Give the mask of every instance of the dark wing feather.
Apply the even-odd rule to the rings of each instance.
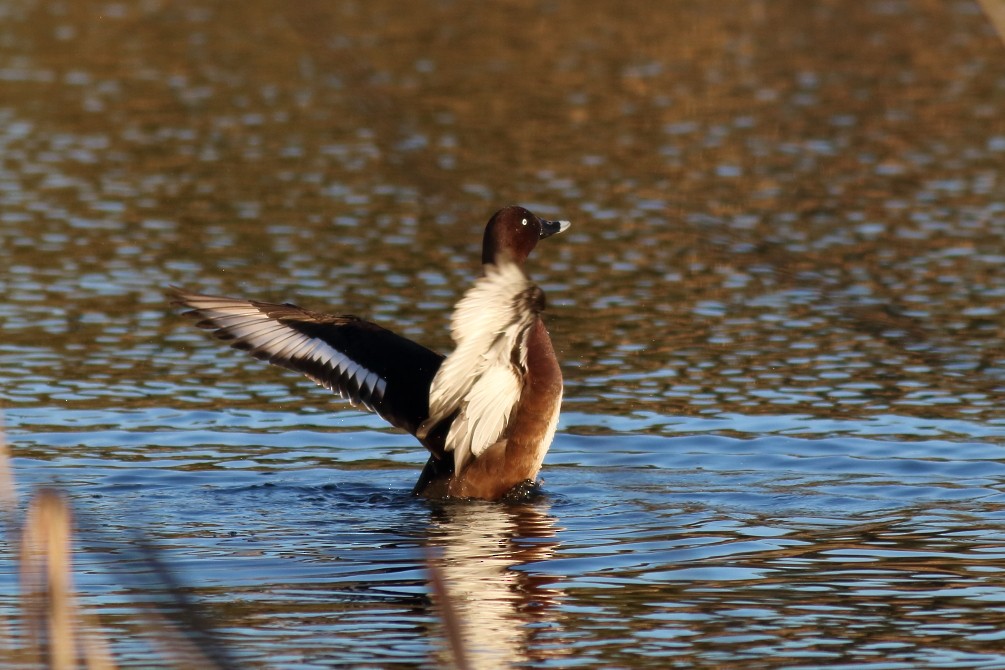
[[[413,434],[428,416],[428,399],[431,382],[443,360],[443,356],[375,324],[352,316],[335,316],[308,311],[291,304],[278,304],[191,293],[172,286],[169,293],[174,304],[188,308],[187,316],[197,319],[197,326],[213,331],[216,337],[258,358],[303,374],[355,404],[361,404],[374,411],[390,423]],[[422,440],[438,457],[442,450],[442,436],[435,440]]]

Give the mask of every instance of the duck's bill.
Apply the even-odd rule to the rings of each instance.
[[[553,221],[545,220],[541,220],[541,233],[540,238],[542,239],[558,233],[564,232],[566,230],[571,226],[571,222],[564,220]]]

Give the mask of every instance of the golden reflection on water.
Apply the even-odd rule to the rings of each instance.
[[[367,315],[441,350],[448,348],[446,312],[475,272],[480,228],[492,210],[514,200],[575,221],[567,238],[542,246],[531,271],[549,292],[551,328],[567,368],[571,402],[593,412],[797,412],[814,413],[990,413],[1001,378],[998,315],[1002,310],[997,166],[1005,146],[999,42],[975,4],[963,3],[775,2],[664,3],[516,2],[497,5],[366,3],[24,3],[12,8],[5,46],[5,249],[12,287],[36,322],[16,314],[9,344],[30,345],[39,326],[59,336],[54,366],[75,364],[112,382],[118,375],[106,361],[123,351],[147,378],[179,383],[192,374],[170,351],[144,347],[177,331],[160,313],[159,286],[172,282]]]

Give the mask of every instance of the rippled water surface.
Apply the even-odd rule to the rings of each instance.
[[[77,511],[76,580],[84,607],[97,614],[123,666],[150,667],[156,647],[135,614],[163,598],[164,581],[153,573],[148,546],[212,622],[215,637],[239,667],[439,667],[448,660],[440,599],[430,584],[430,565],[441,571],[475,667],[1005,667],[1005,347],[1005,48],[975,2],[862,1],[556,2],[69,2],[14,1],[0,4],[0,396],[22,502],[36,485],[59,485]],[[547,320],[567,378],[564,411],[538,494],[517,504],[433,503],[408,496],[425,456],[412,440],[301,379],[211,342],[167,306],[161,290],[170,284],[363,315],[446,352],[450,308],[478,272],[481,228],[494,210],[513,201],[574,222],[571,230],[540,245],[528,269],[549,296]],[[0,615],[10,617],[17,587],[10,542],[0,561]]]

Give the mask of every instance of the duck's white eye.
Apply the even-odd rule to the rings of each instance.
[[[528,220],[525,218],[523,219],[522,220],[522,225],[526,226],[528,224]]]

